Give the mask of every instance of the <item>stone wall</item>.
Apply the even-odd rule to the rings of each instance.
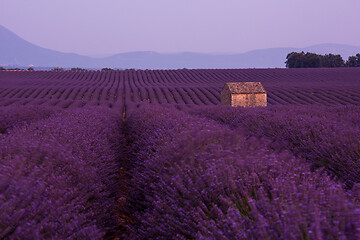
[[[231,93],[228,87],[225,87],[221,92],[221,104],[224,105],[231,105]]]
[[[263,94],[232,94],[231,99],[231,106],[235,107],[239,106],[246,107],[266,107],[267,105],[267,97],[266,93],[261,93]]]

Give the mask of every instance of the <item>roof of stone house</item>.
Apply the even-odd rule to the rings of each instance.
[[[224,87],[227,85],[231,93],[236,94],[241,94],[260,93],[266,93],[265,89],[264,88],[260,82],[228,82],[230,83],[225,83]]]

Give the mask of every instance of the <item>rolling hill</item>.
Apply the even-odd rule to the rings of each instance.
[[[256,50],[238,54],[214,54],[196,53],[188,52],[167,54],[148,51],[144,52],[132,52],[116,54],[110,57],[98,58],[84,56],[72,53],[65,53],[44,48],[35,45],[23,39],[4,27],[0,25],[0,66],[22,66],[26,67],[32,65],[42,67],[60,67],[69,68],[73,67],[92,68],[96,69],[106,67],[121,69],[135,68],[136,69],[178,69],[183,68],[196,69],[245,68],[284,68],[287,54],[293,51],[309,51],[321,54],[330,53],[341,54],[345,60],[350,55],[354,55],[360,52],[360,47],[336,44],[321,44],[303,48],[294,48],[288,47]]]

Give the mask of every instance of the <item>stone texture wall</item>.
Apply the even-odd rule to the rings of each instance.
[[[221,92],[221,104],[224,105],[231,105],[231,93],[228,87],[225,87]]]
[[[267,97],[266,93],[262,93],[264,94],[233,94],[231,98],[231,106],[238,107],[236,106],[249,107],[266,107],[267,105]]]

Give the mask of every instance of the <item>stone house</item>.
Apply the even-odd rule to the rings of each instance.
[[[234,107],[242,106],[243,107],[267,107],[267,96],[266,92],[264,88],[260,82],[230,82],[225,84],[221,92],[221,105],[230,105]]]

